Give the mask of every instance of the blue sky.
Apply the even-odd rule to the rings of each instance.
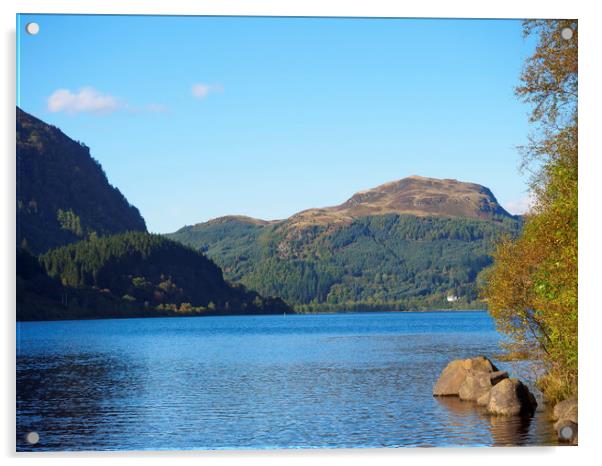
[[[284,218],[302,209],[339,204],[358,191],[413,174],[475,182],[490,187],[504,207],[517,213],[527,196],[527,177],[518,173],[519,156],[515,146],[525,143],[529,131],[527,106],[517,101],[513,94],[524,58],[532,52],[533,43],[522,38],[520,20],[457,20],[169,17],[22,15],[18,20],[18,106],[89,145],[93,156],[101,162],[109,178],[142,213],[151,232],[167,232],[225,214],[243,214],[266,219]],[[25,23],[38,22],[41,30],[35,37],[24,33]]]

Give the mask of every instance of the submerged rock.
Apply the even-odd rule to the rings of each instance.
[[[491,414],[500,415],[532,414],[537,406],[537,403],[534,396],[524,384],[519,380],[515,378],[507,378],[494,385],[489,394],[487,409]]]
[[[464,380],[459,389],[459,396],[461,400],[470,401],[477,401],[486,395],[488,395],[493,386],[502,380],[508,378],[508,373],[504,371],[489,372],[474,372],[473,370],[469,370]]]
[[[460,388],[465,381],[469,373],[474,374],[483,373],[487,374],[499,371],[488,358],[480,356],[479,357],[463,360],[455,360],[450,362],[442,372],[433,389],[433,396],[459,396],[459,392]]]

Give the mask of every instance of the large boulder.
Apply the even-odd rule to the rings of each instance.
[[[515,378],[507,378],[494,385],[489,394],[487,409],[491,414],[500,415],[532,414],[537,406],[537,403],[534,396],[524,384],[519,380]]]
[[[553,420],[567,419],[572,421],[578,424],[578,403],[576,397],[571,397],[560,402],[555,405],[553,409]]]
[[[487,391],[487,392],[480,396],[476,401],[478,406],[488,406],[490,397],[491,391]]]
[[[558,403],[554,406],[553,413],[553,419],[557,421],[554,425],[559,441],[577,444],[578,440],[578,402],[576,397],[572,397]]]
[[[461,400],[470,401],[476,401],[485,395],[488,394],[492,387],[504,379],[508,378],[508,373],[504,371],[488,372],[476,372],[469,369],[464,380],[460,386],[458,393]]]
[[[479,357],[463,360],[455,360],[450,362],[442,372],[433,389],[433,396],[459,396],[459,390],[466,378],[469,372],[476,373],[488,373],[497,372],[498,370],[489,359],[479,356]]]

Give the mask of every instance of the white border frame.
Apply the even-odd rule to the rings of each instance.
[[[602,354],[599,334],[602,324],[598,288],[600,253],[601,201],[600,183],[602,155],[599,133],[599,111],[602,107],[600,88],[600,62],[595,45],[599,43],[600,19],[593,2],[547,0],[543,1],[509,0],[498,2],[467,0],[424,0],[419,2],[372,0],[211,0],[201,1],[181,0],[20,0],[4,0],[0,5],[2,9],[3,64],[2,83],[3,107],[0,113],[4,157],[2,161],[0,190],[3,224],[0,230],[2,250],[2,265],[0,269],[0,292],[4,305],[0,311],[4,319],[3,334],[2,400],[0,430],[1,452],[11,463],[18,457],[23,465],[42,458],[58,464],[69,462],[98,464],[105,459],[114,463],[163,464],[167,461],[231,464],[303,464],[307,463],[352,465],[375,461],[385,464],[397,464],[401,461],[432,463],[501,464],[519,459],[536,462],[559,463],[586,461],[594,457],[601,416],[598,391],[602,385],[597,355]],[[579,236],[580,254],[580,395],[582,407],[580,445],[576,448],[557,447],[453,449],[307,450],[245,451],[223,452],[72,453],[15,454],[15,339],[14,306],[15,284],[14,272],[15,216],[15,31],[16,13],[149,14],[189,15],[399,17],[528,18],[579,18],[580,75],[579,104],[580,126],[580,232]]]

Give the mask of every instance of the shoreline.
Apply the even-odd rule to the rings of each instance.
[[[97,321],[116,320],[152,319],[163,318],[191,318],[214,317],[263,317],[274,316],[285,317],[308,316],[341,315],[366,314],[390,314],[445,313],[487,312],[487,309],[432,309],[428,310],[387,311],[343,311],[302,313],[298,312],[288,313],[240,314],[206,313],[202,314],[178,315],[155,315],[131,316],[84,317],[77,319],[70,318],[60,319],[62,318],[41,320],[16,320],[16,324],[23,323],[63,322]]]

